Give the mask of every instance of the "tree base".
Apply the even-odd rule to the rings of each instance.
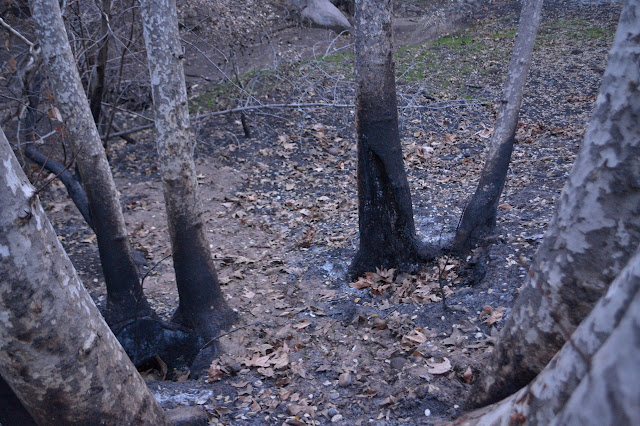
[[[205,342],[194,332],[176,324],[164,322],[150,317],[143,317],[112,327],[114,333],[134,365],[138,367],[155,361],[157,356],[166,364],[169,369],[189,367],[200,351]]]
[[[374,272],[378,269],[394,269],[398,273],[414,273],[420,270],[422,264],[434,259],[441,252],[440,248],[420,243],[416,241],[404,244],[401,250],[397,250],[390,252],[386,247],[360,247],[353,260],[349,268],[348,277],[350,280],[354,280],[358,277],[368,272]]]

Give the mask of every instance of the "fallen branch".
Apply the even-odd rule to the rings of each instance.
[[[251,110],[270,109],[296,108],[319,107],[348,108],[355,108],[355,104],[336,104],[330,103],[318,102],[316,103],[297,103],[275,104],[269,104],[246,106],[228,109],[199,115],[192,118],[192,121],[196,121],[214,116],[247,111]],[[401,110],[414,109],[442,109],[454,107],[473,105],[480,105],[484,103],[483,101],[452,100],[425,105],[401,106],[397,108]],[[107,135],[101,135],[101,140],[110,139],[127,135],[155,127],[153,123],[140,126]]]

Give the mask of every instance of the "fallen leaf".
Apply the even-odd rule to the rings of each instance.
[[[428,363],[429,366],[428,373],[435,375],[439,375],[444,374],[450,371],[452,367],[452,366],[448,358],[445,357],[443,362],[439,363]]]
[[[473,376],[471,367],[469,366],[468,366],[463,375],[463,379],[466,383],[470,383],[472,379]]]
[[[307,327],[311,324],[311,321],[310,321],[306,319],[295,325],[294,326],[295,330],[299,331]]]

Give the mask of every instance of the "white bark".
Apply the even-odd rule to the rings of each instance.
[[[125,224],[117,191],[108,162],[85,95],[69,43],[57,0],[30,0],[30,7],[35,24],[35,32],[38,38],[44,59],[50,88],[55,96],[55,100],[64,120],[65,139],[70,146],[69,151],[76,155],[76,160],[88,199],[93,223],[96,234],[108,292],[108,312],[113,316],[113,323],[135,315],[144,315],[140,311],[147,308],[132,257]]]
[[[38,198],[19,165],[3,133],[0,128],[0,261],[0,374],[8,383],[38,424],[168,424],[164,414],[126,354],[104,321],[88,293],[84,288],[45,214]]]
[[[505,183],[514,143],[514,139],[523,97],[523,92],[529,71],[534,46],[541,16],[543,0],[524,0],[522,6],[518,29],[510,61],[506,80],[489,152],[476,190],[465,210],[459,225],[453,245],[453,249],[459,252],[465,252],[471,248],[473,241],[494,228],[498,203]]]
[[[510,425],[514,419],[526,419],[526,424],[537,425],[557,424],[562,425],[572,424],[581,425],[630,425],[637,421],[640,414],[640,311],[640,249],[614,281],[607,292],[561,350],[531,384],[503,401],[465,415],[454,423],[458,425]]]
[[[640,127],[637,122],[640,115],[640,68],[637,61],[640,56],[640,1],[630,0],[624,7],[602,84],[583,144],[558,203],[557,209],[544,240],[533,261],[529,276],[502,331],[491,360],[488,377],[475,388],[472,403],[477,406],[498,400],[517,390],[535,377],[565,342],[567,333],[571,333],[589,312],[625,264],[640,242]]]
[[[194,328],[203,336],[210,338],[231,323],[233,315],[223,298],[217,278],[204,229],[203,210],[199,196],[193,153],[193,142],[191,137],[187,98],[183,67],[183,50],[180,43],[175,0],[142,0],[141,5],[144,35],[147,52],[155,115],[155,124],[158,134],[157,143],[162,174],[165,200],[176,278],[180,299],[180,304],[174,320]]]

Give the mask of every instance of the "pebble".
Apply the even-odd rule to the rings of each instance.
[[[336,391],[332,391],[334,392],[330,392],[329,395],[330,399],[334,400],[339,398],[340,396],[340,394]]]
[[[339,414],[339,411],[334,407],[330,407],[328,410],[328,415],[332,417],[333,417],[338,414]]]
[[[344,417],[340,414],[337,414],[331,418],[331,422],[334,423],[341,421],[343,418]]]

